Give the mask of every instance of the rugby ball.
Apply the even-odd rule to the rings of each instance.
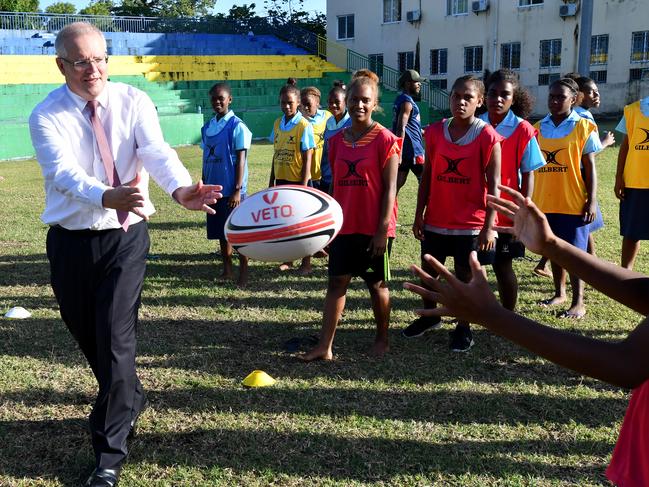
[[[269,188],[256,193],[248,197],[230,214],[225,224],[225,236],[229,243],[240,253],[252,259],[274,262],[286,262],[296,260],[313,254],[324,248],[338,233],[342,225],[343,219],[341,207],[331,196],[314,188],[297,185],[284,185]]]

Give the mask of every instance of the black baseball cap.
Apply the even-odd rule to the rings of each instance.
[[[403,86],[407,82],[421,82],[425,80],[420,75],[416,70],[412,69],[408,69],[402,73],[399,79],[399,86]]]

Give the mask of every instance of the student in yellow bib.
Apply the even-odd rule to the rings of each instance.
[[[328,119],[333,115],[329,112],[320,108],[321,93],[317,87],[310,86],[302,89],[300,92],[300,110],[305,119],[311,124],[313,130],[316,147],[315,147],[311,163],[311,185],[317,189],[321,189],[320,184],[322,177],[321,164],[324,148],[324,135],[326,128]]]
[[[649,240],[649,219],[646,212],[649,207],[649,96],[624,107],[623,117],[615,129],[625,135],[619,151],[615,185],[615,195],[620,201],[620,233],[623,238],[621,257],[621,266],[631,270],[639,250],[639,240]]]
[[[269,139],[273,143],[274,151],[269,182],[269,187],[288,184],[308,185],[311,177],[311,162],[316,145],[311,124],[306,120],[298,110],[300,95],[295,78],[289,78],[286,85],[281,88],[279,96],[281,109],[284,115],[276,120]],[[304,276],[312,272],[310,256],[303,258],[298,272]],[[290,261],[280,265],[280,270],[287,270],[293,265]]]
[[[539,132],[538,136],[539,145],[546,159],[547,165],[536,170],[533,198],[538,207],[544,212],[554,233],[574,246],[586,251],[589,232],[589,224],[593,222],[596,214],[596,197],[597,181],[594,157],[600,145],[596,125],[573,110],[579,89],[575,81],[568,78],[561,78],[550,85],[548,99],[549,114],[535,125]],[[560,317],[580,319],[585,315],[585,307],[583,299],[583,283],[575,274],[570,274],[572,290],[572,304]],[[552,269],[555,291],[551,298],[544,300],[539,304],[546,306],[562,304],[566,301],[566,271],[552,261]]]

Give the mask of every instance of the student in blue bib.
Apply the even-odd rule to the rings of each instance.
[[[395,100],[393,107],[393,121],[392,132],[399,137],[403,138],[403,151],[398,173],[397,186],[397,192],[405,184],[409,171],[412,171],[419,181],[423,172],[424,162],[424,152],[420,111],[415,101],[420,95],[422,78],[417,71],[411,69],[406,71],[399,77],[399,86],[402,90]]]
[[[231,90],[227,83],[217,83],[209,91],[211,104],[216,115],[201,128],[203,156],[202,178],[206,184],[220,184],[223,188],[222,192],[223,196],[212,208],[217,212],[213,215],[207,214],[207,239],[212,240],[219,239],[223,265],[222,279],[229,279],[233,278],[232,260],[233,248],[225,238],[225,222],[230,214],[246,196],[248,179],[247,152],[251,146],[252,133],[243,122],[229,108],[232,101]],[[248,258],[239,254],[240,268],[238,285],[246,286],[248,273]]]

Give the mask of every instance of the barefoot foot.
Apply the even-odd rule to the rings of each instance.
[[[229,280],[233,279],[234,275],[233,275],[232,271],[225,271],[225,270],[220,274],[219,279],[219,280],[226,281],[224,280]]]
[[[297,271],[299,275],[304,276],[310,275],[312,272],[312,267],[310,264],[306,265],[304,265],[304,264],[300,266]]]
[[[248,280],[248,273],[249,272],[241,270],[243,271],[240,271],[239,277],[237,281],[237,286],[243,288],[247,286]]]
[[[316,347],[310,351],[298,356],[299,359],[305,362],[310,362],[318,360],[329,361],[333,360],[333,354],[331,349],[325,348]]]
[[[534,274],[535,274],[542,277],[551,278],[553,277],[552,271],[549,269],[545,267],[540,267],[538,266],[533,269]]]
[[[379,358],[383,356],[391,350],[387,341],[375,341],[370,349],[370,354],[374,356]]]
[[[582,319],[586,313],[585,307],[582,303],[581,305],[576,305],[572,306],[567,310],[566,310],[559,315],[560,318],[577,319]]]
[[[541,307],[545,307],[552,306],[564,303],[566,300],[566,296],[564,295],[554,295],[553,297],[546,299],[543,300],[538,303]]]

